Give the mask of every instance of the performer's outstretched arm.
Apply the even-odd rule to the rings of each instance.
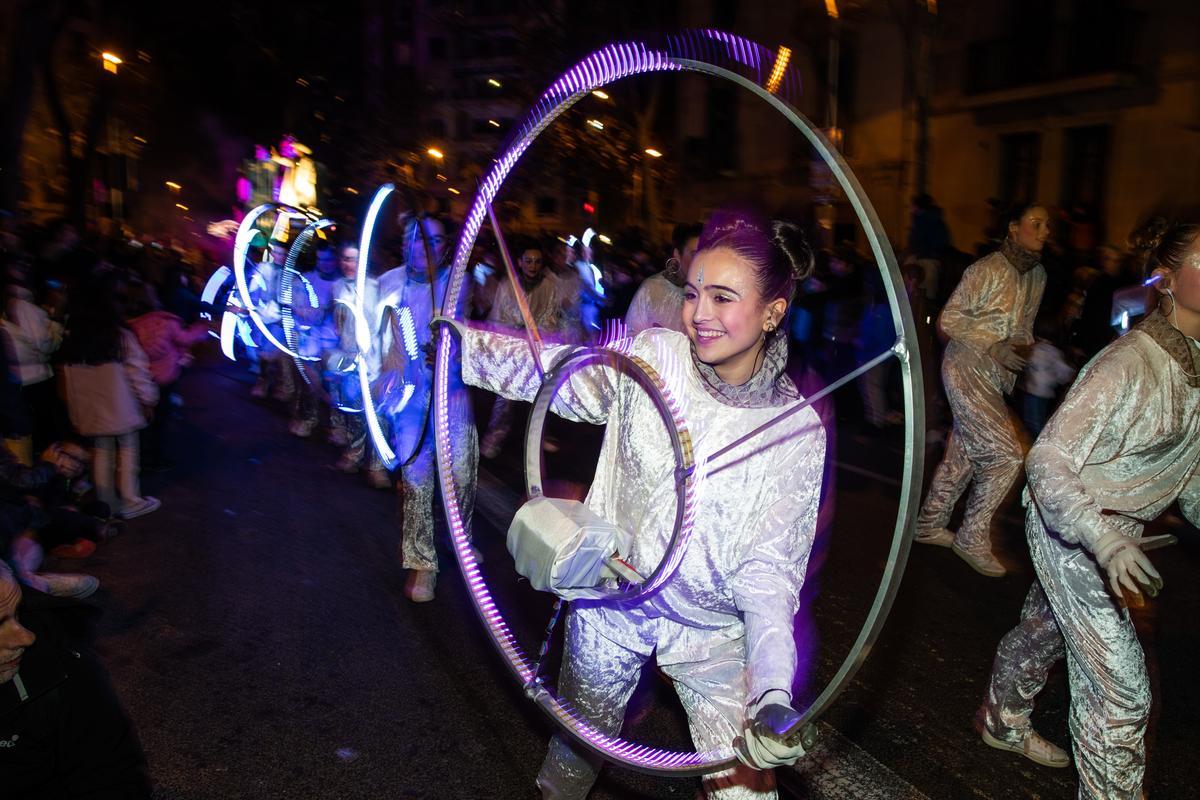
[[[462,333],[462,363],[463,379],[466,383],[486,389],[509,399],[532,401],[542,383],[526,338],[494,332],[467,328]],[[618,376],[612,369],[594,366],[576,372],[559,392],[551,408],[557,414],[568,419],[596,424],[605,424],[615,396]],[[542,369],[549,369],[559,357],[573,349],[570,345],[548,346],[542,353]]]

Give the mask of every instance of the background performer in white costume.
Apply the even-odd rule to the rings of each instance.
[[[1200,345],[1200,224],[1168,226],[1157,220],[1136,237],[1161,298],[1158,308],[1123,338],[1107,346],[1085,369],[1027,456],[1026,531],[1038,579],[1026,599],[1020,624],[1000,641],[982,714],[984,740],[994,746],[1019,752],[1044,765],[1067,766],[1066,754],[1037,735],[1030,726],[1033,698],[1042,688],[1051,665],[1066,653],[1071,696],[1070,727],[1079,778],[1079,798],[1114,800],[1140,799],[1145,760],[1143,740],[1152,699],[1143,652],[1125,604],[1143,603],[1142,592],[1157,593],[1162,580],[1139,546],[1145,525],[1177,501],[1191,523],[1200,522]]]
[[[408,459],[413,452],[411,463],[400,464],[401,541],[398,552],[402,568],[409,570],[405,591],[408,598],[416,603],[434,600],[438,565],[435,545],[433,508],[436,470],[432,424],[428,417],[433,381],[426,355],[433,339],[429,324],[443,302],[451,273],[445,260],[449,251],[446,224],[428,215],[406,221],[404,232],[405,264],[382,275],[379,280],[379,309],[392,309],[381,325],[380,352],[384,355],[378,392],[393,447],[398,459]],[[469,530],[473,510],[478,464],[478,439],[467,389],[452,374],[450,385],[450,429],[455,460],[455,484],[459,490],[458,503]],[[414,352],[408,352],[398,320],[401,313],[411,317]],[[431,294],[425,242],[433,259],[436,285]],[[406,382],[416,387],[406,405],[396,408]],[[425,228],[423,238],[417,224]]]
[[[558,692],[599,729],[616,734],[643,666],[651,656],[672,680],[688,716],[693,742],[701,751],[730,746],[739,735],[747,741],[739,755],[746,764],[705,778],[705,789],[712,798],[775,798],[773,774],[757,771],[796,761],[804,750],[759,735],[749,723],[767,705],[789,703],[797,659],[792,627],[816,524],[826,438],[815,411],[807,408],[709,465],[698,486],[695,525],[679,569],[659,591],[628,608],[578,601],[570,611]],[[809,275],[813,259],[798,227],[740,212],[719,212],[707,223],[688,276],[683,313],[686,335],[664,329],[644,331],[630,348],[663,375],[678,374],[671,393],[681,402],[696,451],[702,458],[773,418],[801,397],[783,371],[787,354],[786,334],[779,330],[797,281]],[[643,565],[659,563],[672,532],[675,512],[675,464],[664,423],[650,399],[632,379],[595,366],[574,374],[551,407],[561,416],[607,426],[596,475],[586,503],[592,511],[633,535],[631,561]],[[463,338],[464,380],[514,399],[532,400],[540,382],[525,339],[468,329]],[[556,736],[537,779],[545,798],[583,798],[588,794],[599,765]],[[543,362],[549,366],[565,348],[547,348]]]
[[[953,426],[942,461],[935,472],[917,521],[916,541],[949,547],[982,575],[1002,577],[1006,571],[993,554],[989,535],[994,513],[1019,476],[1024,456],[1020,423],[1006,405],[1004,395],[1011,393],[1025,362],[1021,352],[1035,341],[1031,329],[1045,289],[1046,273],[1038,260],[1049,233],[1047,210],[1035,204],[1015,208],[1008,218],[1008,235],[998,251],[969,266],[938,319],[941,332],[949,339],[942,367],[943,384],[953,413]],[[974,481],[958,534],[946,529],[955,505],[970,482]]]

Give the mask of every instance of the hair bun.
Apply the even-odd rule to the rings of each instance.
[[[1149,257],[1157,252],[1172,227],[1170,223],[1163,217],[1154,217],[1147,221],[1131,234],[1129,238],[1129,243],[1134,252],[1144,257]]]
[[[814,253],[800,227],[790,222],[778,220],[771,223],[771,236],[773,244],[782,252],[790,266],[791,279],[799,283],[807,279],[812,273],[815,261]]]

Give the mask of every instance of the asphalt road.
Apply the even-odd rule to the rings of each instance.
[[[144,478],[144,490],[163,499],[163,509],[139,520],[82,566],[102,579],[95,644],[141,734],[159,799],[204,800],[219,798],[534,798],[532,783],[552,728],[510,678],[469,606],[457,568],[446,555],[435,602],[417,606],[405,601],[395,554],[398,536],[395,495],[330,469],[337,453],[322,441],[291,438],[282,407],[249,399],[250,377],[238,367],[205,360],[184,379],[185,409],[174,442],[179,468]],[[867,663],[829,713],[820,751],[784,779],[790,796],[818,798],[1073,798],[1074,771],[1046,769],[983,745],[971,728],[998,639],[1013,625],[1033,576],[1013,511],[998,526],[1012,575],[998,581],[977,576],[947,550],[920,547],[914,552],[892,615]],[[893,434],[861,436],[852,424],[839,431],[837,479],[826,559],[813,581],[812,634],[806,641],[810,695],[830,678],[857,633],[879,580],[898,500],[898,442]],[[1149,794],[1157,800],[1194,797],[1200,770],[1191,754],[1200,739],[1200,692],[1193,677],[1200,602],[1191,577],[1200,563],[1200,539],[1184,527],[1180,546],[1156,555],[1167,590],[1139,620],[1152,671],[1156,703],[1149,741]],[[535,647],[550,604],[514,580],[502,533],[520,484],[515,439],[496,462],[485,462],[476,535],[499,598],[526,647]],[[687,728],[668,688],[649,670],[631,716],[634,737],[659,744],[684,746]],[[608,768],[593,798],[686,798],[698,791],[696,780],[661,780]],[[564,450],[546,466],[564,482],[585,480],[597,433],[564,425],[553,430]],[[1066,744],[1067,680],[1060,669],[1040,700],[1035,724],[1050,739]]]

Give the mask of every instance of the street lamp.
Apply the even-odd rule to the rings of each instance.
[[[165,186],[177,194],[181,189],[181,185],[176,182],[172,181],[166,181]]]
[[[428,155],[436,160],[442,160],[444,157],[444,153],[440,150],[434,147],[430,147],[426,151]]]
[[[113,53],[108,51],[102,52],[103,67],[106,71],[116,75],[118,72],[118,66],[124,62],[120,57]]]
[[[604,130],[604,124],[600,121],[596,119],[589,119],[585,122],[587,124],[595,129],[600,131]]]
[[[602,100],[606,100],[610,99],[610,95],[602,90],[598,89],[592,91],[592,95]]]
[[[489,85],[495,88],[501,88],[502,84],[498,80],[494,78],[490,78],[486,81]]]
[[[175,203],[175,207],[185,212],[190,211],[189,207],[185,205],[180,203]]]
[[[663,153],[655,148],[646,148],[644,152],[648,155],[654,158],[658,158],[662,157]]]

